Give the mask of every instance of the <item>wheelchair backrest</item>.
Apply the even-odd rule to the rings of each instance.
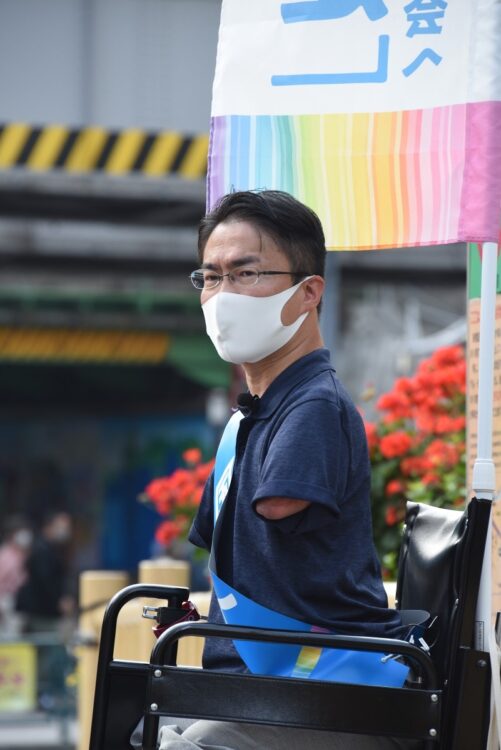
[[[488,505],[474,498],[464,512],[417,503],[408,502],[406,519],[400,555],[396,597],[398,609],[424,609],[437,619],[429,634],[432,657],[440,676],[444,681],[448,678],[451,665],[451,654],[455,654],[460,645],[472,647],[476,602],[489,515]]]

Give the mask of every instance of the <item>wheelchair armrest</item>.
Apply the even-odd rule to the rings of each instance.
[[[158,599],[164,599],[168,602],[168,606],[180,607],[182,603],[188,599],[190,593],[188,588],[153,584],[145,584],[141,583],[131,585],[124,588],[117,592],[110,601],[104,613],[101,635],[101,644],[105,651],[109,651],[109,661],[113,656],[113,649],[116,631],[116,627],[118,616],[121,610],[126,603],[135,598],[150,597]]]
[[[434,665],[429,655],[418,647],[404,640],[373,637],[339,635],[319,633],[308,633],[293,631],[213,624],[198,622],[187,622],[173,625],[160,636],[152,651],[150,663],[155,665],[172,664],[174,649],[179,639],[189,636],[226,638],[247,641],[261,641],[271,643],[329,648],[392,654],[404,657],[413,663],[423,681],[423,686],[431,690],[439,690],[439,679]]]

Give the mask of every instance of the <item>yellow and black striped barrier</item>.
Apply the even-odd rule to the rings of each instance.
[[[51,125],[36,127],[23,123],[0,124],[0,170],[21,167],[34,171],[45,171],[58,169],[73,173],[101,172],[112,175],[140,174],[152,177],[175,175],[188,179],[200,179],[205,177],[207,165],[208,135],[188,135],[173,131],[165,131],[153,133],[134,128],[117,131],[110,131],[97,126],[75,129],[60,125]]]

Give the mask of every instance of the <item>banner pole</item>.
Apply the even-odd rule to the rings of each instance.
[[[497,252],[498,248],[496,243],[482,243],[482,265],[480,307],[479,374],[477,413],[477,457],[473,466],[472,489],[477,498],[494,501],[496,486],[495,468],[492,452],[493,406],[496,305],[497,279]],[[475,648],[490,652],[492,664],[497,644],[493,641],[492,608],[492,514],[491,514],[484,553],[481,578],[478,595],[475,628]],[[501,710],[495,699],[499,694],[499,674],[492,673],[492,684],[491,710],[488,747],[498,747],[501,740],[497,715]]]
[[[473,492],[478,498],[493,501],[495,493],[495,467],[492,456],[493,398],[493,381],[494,369],[497,263],[497,243],[483,243],[482,254],[482,261],[479,356],[479,368],[477,442],[477,456],[473,469],[472,486]],[[482,573],[477,608],[476,647],[484,651],[490,637],[492,609],[491,535],[489,535],[485,549]]]

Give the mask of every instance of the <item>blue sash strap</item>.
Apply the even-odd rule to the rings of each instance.
[[[393,659],[381,661],[385,654],[323,648],[241,641],[235,641],[234,645],[243,661],[252,674],[307,678],[355,684],[375,685],[389,687],[402,687],[409,671],[407,666]],[[303,632],[330,632],[282,614],[257,603],[224,582],[217,574],[217,541],[216,526],[220,527],[219,521],[230,485],[235,457],[235,449],[241,413],[237,412],[230,419],[221,439],[216,456],[214,479],[214,539],[209,565],[215,593],[225,622],[230,625],[238,625]]]
[[[243,417],[241,412],[237,411],[230,419],[225,428],[217,450],[214,471],[214,528],[216,525],[217,520],[230,486],[233,472],[233,468],[235,457],[235,449],[237,436],[240,422]]]

